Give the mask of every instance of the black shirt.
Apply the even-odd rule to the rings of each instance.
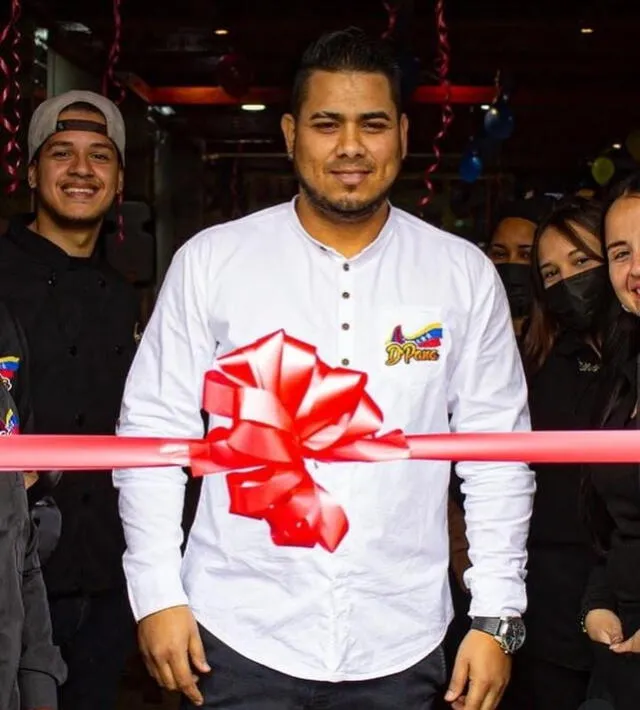
[[[640,609],[640,466],[636,464],[619,464],[615,465],[590,465],[591,480],[611,519],[612,525],[608,552],[596,570],[587,593],[586,608],[611,608],[624,616],[624,609]],[[638,366],[635,359],[627,365],[624,375],[624,385],[616,405],[605,423],[605,429],[636,429],[639,424],[635,410],[638,396]]]
[[[51,242],[27,228],[31,217],[13,219],[5,236],[0,238],[0,298],[8,302],[25,330],[31,358],[31,386],[36,432],[52,434],[110,434],[114,432],[125,380],[135,349],[135,337],[138,307],[134,289],[105,262],[98,247],[90,258],[72,258]],[[104,591],[121,586],[124,582],[121,563],[124,541],[117,510],[117,496],[112,484],[110,472],[66,472],[53,494],[62,514],[63,523],[61,541],[44,569],[49,594],[87,593]]]
[[[546,660],[571,668],[587,670],[591,663],[591,652],[586,639],[580,631],[579,621],[584,590],[595,557],[580,506],[580,495],[583,467],[579,465],[546,464],[535,466],[537,487],[532,516],[528,548],[529,555],[527,583],[528,600],[527,623],[527,651]],[[559,337],[544,364],[529,382],[529,401],[533,430],[578,430],[590,428],[600,366],[597,354],[577,334],[566,332]]]

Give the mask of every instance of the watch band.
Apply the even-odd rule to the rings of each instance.
[[[472,620],[471,628],[475,630],[479,630],[494,636],[498,636],[503,620],[501,617],[474,617]]]

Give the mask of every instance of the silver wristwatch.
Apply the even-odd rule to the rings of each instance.
[[[524,643],[526,636],[526,631],[524,621],[519,617],[473,617],[471,625],[471,629],[481,631],[490,635],[498,642],[502,649],[507,654],[512,654],[521,648]]]

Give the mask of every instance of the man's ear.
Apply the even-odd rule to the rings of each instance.
[[[281,123],[281,128],[284,137],[289,158],[293,157],[295,145],[296,122],[294,117],[291,113],[287,113],[282,116]]]
[[[409,122],[408,118],[406,114],[402,114],[400,120],[400,132],[402,155],[402,159],[405,160],[408,150],[408,140]]]
[[[33,161],[28,168],[28,182],[29,188],[33,190],[37,187],[37,164]]]

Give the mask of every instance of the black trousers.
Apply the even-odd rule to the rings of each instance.
[[[205,709],[225,710],[230,708],[240,710],[432,710],[437,696],[446,680],[446,665],[443,648],[439,648],[417,664],[405,671],[377,679],[335,683],[303,680],[280,673],[249,660],[234,651],[201,627],[200,631],[208,662],[213,670],[209,675],[202,677],[199,686],[205,700]],[[181,710],[195,710],[195,706],[184,698]]]
[[[570,669],[545,660],[526,655],[516,654],[514,658],[511,680],[500,704],[499,710],[581,710],[587,696],[587,691],[590,675],[588,671]]]
[[[54,643],[58,644],[68,668],[68,680],[61,688],[59,700],[59,710],[115,710],[121,678],[127,661],[135,649],[135,625],[125,590],[118,590],[104,594],[88,596],[68,596],[50,600]]]

